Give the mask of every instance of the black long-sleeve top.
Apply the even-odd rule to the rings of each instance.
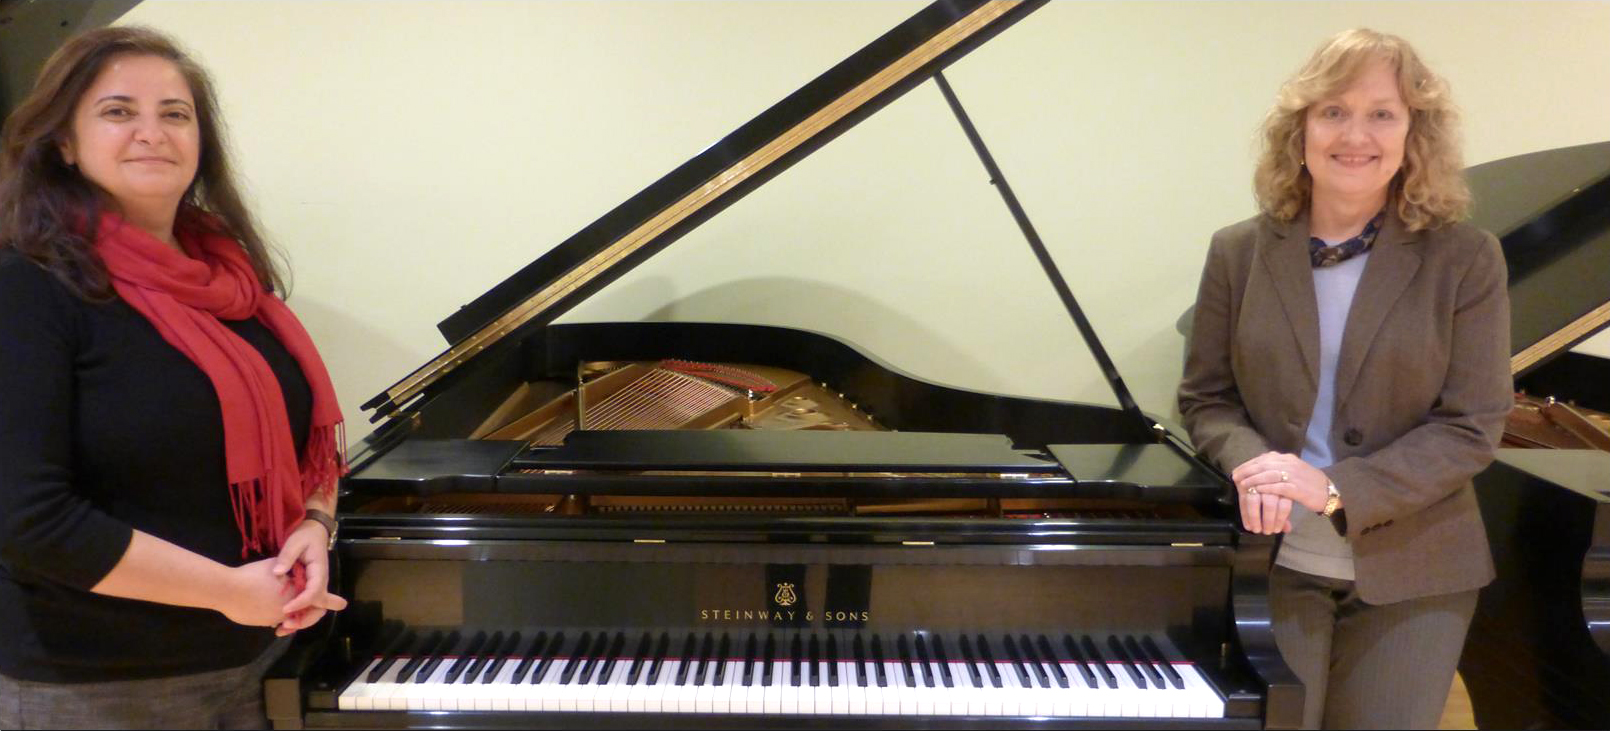
[[[227,565],[236,566],[263,556],[242,556],[242,542],[232,511],[227,478],[221,411],[215,390],[202,370],[162,339],[153,325],[121,299],[92,304],[74,296],[48,272],[18,255],[0,251],[0,638],[0,675],[45,682],[84,682],[169,676],[239,666],[258,656],[274,638],[271,630],[234,624],[218,612],[102,596],[88,591],[117,565],[137,529]],[[265,326],[254,319],[224,323],[263,354],[282,387],[299,454],[307,437],[312,395],[297,363]]]

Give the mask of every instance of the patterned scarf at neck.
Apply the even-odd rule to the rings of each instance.
[[[1312,267],[1319,268],[1333,266],[1370,250],[1387,215],[1384,209],[1371,219],[1359,235],[1335,245],[1330,245],[1316,237],[1311,237],[1309,242]]]

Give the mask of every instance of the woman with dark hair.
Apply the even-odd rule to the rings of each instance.
[[[33,89],[6,121],[0,136],[0,441],[0,675],[0,728],[204,728],[264,726],[260,678],[293,633],[346,603],[326,590],[335,483],[344,470],[339,411],[328,375],[306,331],[276,294],[281,280],[232,180],[215,99],[206,74],[166,38],[148,29],[119,27],[91,31],[71,39],[48,60]]]
[[[1470,479],[1492,460],[1511,404],[1506,265],[1495,237],[1461,222],[1468,206],[1453,107],[1444,81],[1430,71],[1402,38],[1358,28],[1333,37],[1283,86],[1263,125],[1264,149],[1254,177],[1260,215],[1215,233],[1202,278],[1179,398],[1184,423],[1197,447],[1232,475],[1247,531],[1284,534],[1270,579],[1273,627],[1280,651],[1306,687],[1305,728],[1436,728],[1478,596],[1495,574]]]

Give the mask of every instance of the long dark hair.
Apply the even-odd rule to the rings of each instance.
[[[228,160],[216,98],[208,74],[165,35],[143,27],[109,27],[87,31],[68,40],[47,60],[32,89],[0,128],[0,251],[12,248],[51,272],[81,299],[105,301],[114,297],[105,265],[93,251],[102,198],[96,187],[62,159],[59,145],[70,138],[76,105],[110,60],[121,55],[156,56],[174,63],[188,83],[195,105],[201,145],[197,173],[182,199],[176,225],[200,225],[238,240],[264,285],[282,293],[284,283],[270,253],[239,193]]]

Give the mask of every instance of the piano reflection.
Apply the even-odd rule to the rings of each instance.
[[[1278,655],[1268,624],[1267,578],[1273,540],[1239,531],[1232,487],[1172,430],[1139,410],[940,71],[1043,4],[946,0],[928,6],[579,232],[440,324],[452,347],[367,404],[384,423],[361,447],[343,487],[336,584],[351,608],[299,641],[264,683],[268,714],[276,727],[1033,727],[1293,728],[1301,717],[1302,689]],[[933,79],[986,167],[978,186],[995,183],[1113,389],[1117,407],[1027,399],[939,386],[882,365],[870,351],[827,335],[786,328],[717,323],[552,324],[556,317],[900,95]]]

